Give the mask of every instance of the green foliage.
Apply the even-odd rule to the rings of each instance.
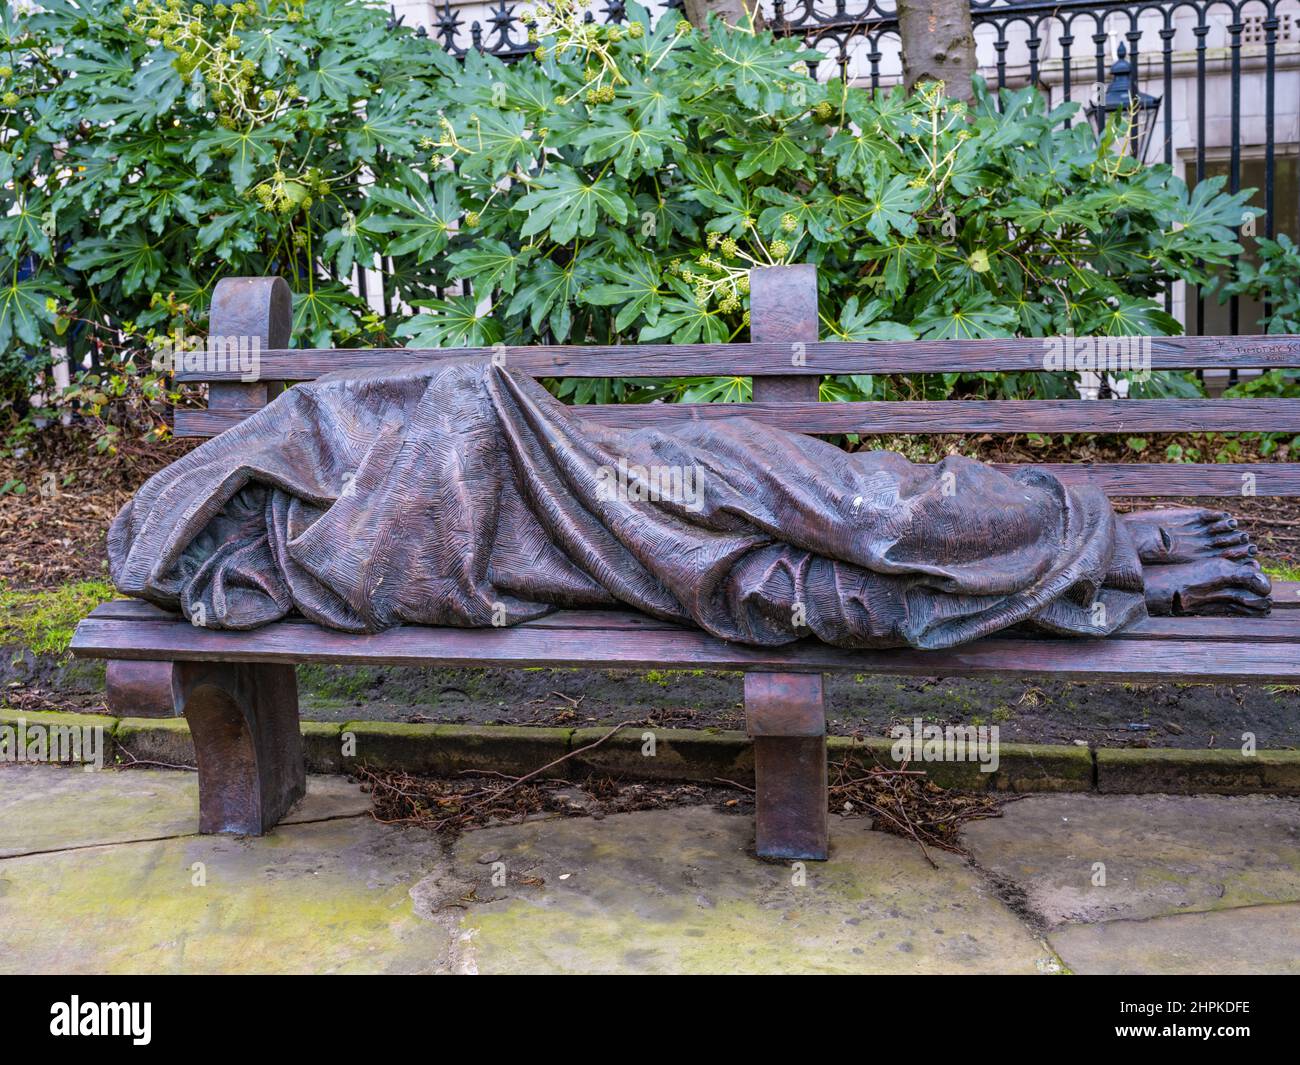
[[[1260,262],[1258,266],[1243,259],[1239,261],[1236,277],[1222,288],[1219,295],[1221,303],[1235,295],[1247,295],[1268,306],[1270,314],[1259,322],[1269,334],[1300,334],[1300,248],[1285,234],[1279,234],[1277,239],[1260,238],[1258,243]]]
[[[725,341],[746,335],[749,268],[802,261],[819,265],[825,337],[869,339],[1176,332],[1157,297],[1172,279],[1196,280],[1231,257],[1248,190],[1228,197],[1213,180],[1190,191],[1165,167],[1143,168],[1099,145],[1073,106],[1050,110],[1032,88],[993,98],[981,84],[969,109],[932,87],[911,95],[817,82],[806,74],[800,43],[714,24],[708,36],[630,4],[624,26],[585,24],[572,0],[540,10],[536,57],[511,65],[472,52],[461,64],[404,29],[388,30],[383,6],[340,0],[249,0],[228,6],[148,0],[49,0],[31,14],[3,15],[9,58],[2,74],[0,179],[4,184],[0,370],[17,405],[53,342],[108,347],[142,394],[166,394],[147,368],[147,350],[174,330],[201,331],[212,286],[223,275],[280,273],[295,291],[295,343],[318,346],[387,343],[396,335],[417,346],[553,342]],[[891,383],[864,375],[827,380],[826,397],[1067,394],[1066,375],[931,375]],[[731,380],[563,382],[556,389],[567,398],[743,398],[748,382]],[[374,314],[347,284],[355,264],[392,259],[386,284],[393,315]],[[111,399],[115,374],[76,385]]]
[[[470,280],[476,298],[429,306],[397,331],[417,345],[554,342],[725,341],[746,333],[749,268],[802,261],[819,265],[824,336],[855,340],[925,338],[1172,333],[1179,329],[1158,298],[1172,278],[1199,279],[1207,265],[1227,262],[1248,193],[1224,195],[1215,181],[1191,191],[1165,167],[1144,168],[1100,145],[1072,106],[1049,110],[1033,89],[992,98],[981,84],[972,108],[945,99],[936,86],[911,95],[815,82],[805,74],[801,44],[718,24],[704,35],[630,5],[628,26],[584,24],[567,0],[541,16],[535,60],[510,66],[473,55],[441,113],[435,151],[456,165],[463,220],[447,243],[448,277]],[[895,394],[1059,395],[1072,388],[1064,375],[937,375],[890,383],[864,375],[826,381],[825,398],[864,398]],[[721,378],[654,387],[645,382],[562,382],[559,392],[577,398],[744,399],[747,382]],[[1186,381],[1158,374],[1143,391],[1188,390]]]
[[[0,226],[0,371],[6,400],[20,410],[52,343],[67,344],[77,362],[93,344],[106,371],[77,379],[69,397],[89,411],[133,377],[127,392],[143,405],[167,392],[151,369],[151,351],[171,336],[202,331],[212,287],[222,276],[279,273],[295,288],[295,335],[300,344],[382,343],[395,319],[376,318],[344,282],[356,260],[370,263],[378,250],[391,250],[408,281],[433,249],[437,234],[459,215],[454,195],[436,197],[406,164],[430,160],[418,144],[457,66],[440,48],[404,29],[388,30],[386,8],[366,3],[259,0],[222,4],[108,0],[50,0],[28,14],[4,6],[0,168],[4,211]],[[407,293],[431,297],[436,279],[430,270]]]

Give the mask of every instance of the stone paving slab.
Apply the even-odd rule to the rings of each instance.
[[[1002,817],[968,824],[963,838],[980,865],[1025,893],[1029,908],[1042,917],[1049,929],[1067,923],[1110,921],[1300,900],[1300,800],[1258,796],[1111,796],[1075,795],[1032,796],[1005,806]],[[1093,883],[1097,862],[1104,863],[1105,885]]]
[[[445,927],[415,914],[409,890],[439,859],[439,844],[427,833],[381,826],[367,817],[285,826],[262,838],[195,836],[16,857],[0,861],[0,973],[416,973],[446,970],[450,940]]]
[[[198,833],[198,779],[196,773],[140,769],[88,771],[79,766],[9,765],[0,768],[0,858],[40,851],[147,840]],[[369,809],[369,798],[345,777],[310,776],[307,794],[287,815],[286,824],[363,814]]]
[[[1049,951],[994,894],[981,877],[957,856],[935,852],[938,870],[930,868],[914,844],[869,829],[869,821],[832,818],[832,857],[826,863],[763,863],[752,857],[752,819],[700,807],[617,815],[600,821],[571,819],[481,830],[463,837],[455,847],[455,869],[482,902],[465,915],[459,927],[470,937],[462,961],[480,972],[631,973],[849,973],[1033,973],[1056,968]],[[507,884],[495,889],[491,882],[494,861],[504,863]],[[794,883],[800,868],[807,882]]]
[[[1080,974],[1189,974],[1193,975],[1300,974],[1300,904],[1255,906],[1138,920],[1108,921],[1096,924],[1068,926],[1050,934],[1049,939],[1071,971]]]
[[[967,833],[980,865],[940,852],[932,869],[911,842],[873,831],[866,820],[832,818],[832,858],[827,863],[765,863],[752,858],[752,819],[703,806],[592,818],[548,818],[471,832],[449,846],[424,830],[381,825],[365,814],[367,797],[344,778],[309,778],[309,795],[274,833],[258,838],[195,835],[195,774],[143,769],[89,773],[72,767],[0,767],[0,973],[411,972],[1054,972],[1063,963],[1075,972],[1279,972],[1300,970],[1300,801],[1275,798],[1043,795],[1012,803],[1003,819],[977,823]],[[1105,894],[1090,884],[1095,859],[1108,866]]]

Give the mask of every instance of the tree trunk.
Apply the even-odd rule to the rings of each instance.
[[[966,101],[972,98],[971,79],[976,70],[975,46],[969,0],[897,0],[904,78],[908,90],[920,81],[943,81],[948,97]]]
[[[691,24],[701,30],[707,29],[707,19],[710,14],[716,15],[729,25],[748,25],[752,15],[754,29],[764,28],[764,19],[757,0],[684,0],[684,14]]]

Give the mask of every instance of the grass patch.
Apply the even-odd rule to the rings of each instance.
[[[77,623],[99,605],[118,597],[112,583],[102,580],[83,580],[69,583],[52,589],[15,590],[0,582],[0,643],[19,644],[38,654],[62,654],[66,652]]]
[[[1272,562],[1262,563],[1262,568],[1269,577],[1275,580],[1294,582],[1300,582],[1300,566],[1295,566]]]

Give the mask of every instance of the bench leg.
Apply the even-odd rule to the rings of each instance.
[[[817,674],[747,673],[745,679],[746,728],[754,743],[756,784],[756,844],[759,857],[826,860],[829,848],[827,757],[822,675]]]
[[[174,717],[179,713],[173,687],[174,663],[165,661],[110,660],[106,664],[106,704],[110,713],[119,717]]]
[[[177,662],[176,666],[178,699],[193,736],[199,773],[200,832],[260,835],[272,828],[305,792],[305,763],[299,724],[295,667],[275,664]]]

